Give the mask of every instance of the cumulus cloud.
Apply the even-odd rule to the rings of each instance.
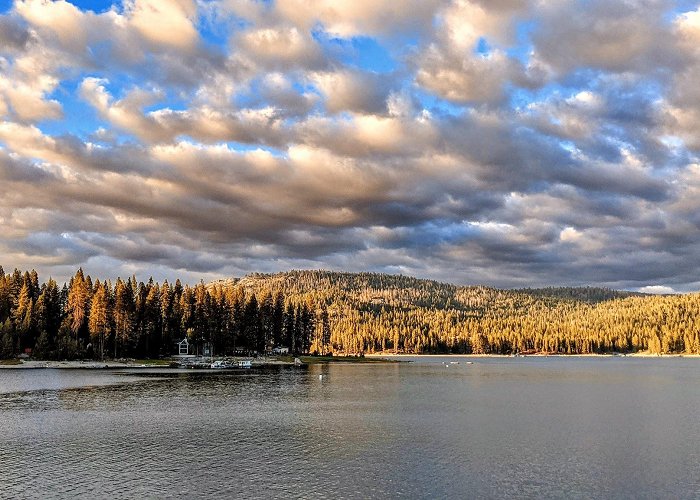
[[[476,55],[455,57],[444,53],[438,47],[434,46],[428,49],[422,57],[416,79],[418,84],[446,99],[458,103],[500,101],[504,96],[505,88],[517,66],[501,53],[494,53],[484,56]]]
[[[335,36],[346,38],[356,36],[378,36],[412,32],[424,30],[430,23],[439,2],[434,0],[409,0],[399,3],[389,0],[324,0],[311,4],[302,0],[282,0],[275,3],[276,11],[285,18],[307,28],[319,22],[325,31]]]
[[[101,276],[134,274],[191,280],[302,267],[399,272],[463,283],[520,286],[595,284],[658,292],[691,290],[700,283],[695,263],[700,247],[700,195],[699,139],[700,13],[681,3],[652,0],[602,2],[501,0],[299,2],[121,0],[97,13],[67,1],[16,0],[0,17],[0,245],[4,267],[34,267],[61,280],[80,266]]]
[[[661,294],[659,295],[667,294],[671,294],[676,293],[672,287],[661,285],[647,285],[649,286],[640,287],[638,290],[639,292],[651,294]]]
[[[310,31],[303,31],[294,26],[284,27],[277,26],[244,31],[234,42],[236,46],[241,48],[247,56],[251,58],[255,64],[278,70],[287,70],[299,66],[309,68],[320,67],[324,61],[323,54],[311,35]]]
[[[527,2],[517,0],[497,2],[482,2],[470,0],[458,0],[448,3],[437,15],[434,38],[416,58],[416,83],[445,99],[460,103],[473,102],[478,103],[498,101],[505,97],[506,86],[513,81],[527,82],[528,77],[523,66],[503,50],[515,37],[515,20],[527,11]],[[485,46],[492,45],[489,51],[479,51],[481,42]]]
[[[653,71],[653,65],[665,66],[673,54],[668,44],[670,27],[665,24],[664,16],[668,3],[662,0],[602,1],[585,2],[576,0],[567,0],[560,2],[544,3],[536,21],[539,25],[533,37],[536,49],[544,61],[561,71],[568,71],[580,68],[598,68],[615,72],[634,71]]]
[[[342,111],[349,111],[375,113],[383,113],[387,108],[387,99],[391,88],[392,80],[385,76],[374,73],[344,70],[312,73],[311,79],[324,96],[326,109],[331,113],[336,113]]]
[[[124,5],[124,9],[131,25],[147,40],[155,44],[164,45],[186,50],[191,49],[198,41],[198,33],[194,25],[197,15],[196,3],[192,0],[127,0]]]

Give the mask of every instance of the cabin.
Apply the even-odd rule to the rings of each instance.
[[[289,349],[288,347],[284,347],[278,346],[279,347],[274,347],[271,352],[275,355],[285,355],[289,353]]]
[[[179,351],[179,355],[184,356],[190,355],[189,354],[189,343],[187,338],[184,338],[182,341],[178,342]]]

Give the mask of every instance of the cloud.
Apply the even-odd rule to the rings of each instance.
[[[700,123],[700,105],[698,100],[700,96],[697,84],[697,79],[700,75],[700,51],[697,43],[700,39],[700,9],[679,14],[674,20],[674,38],[676,42],[677,53],[683,60],[683,65],[672,76],[670,93],[663,101],[662,108],[664,115],[664,132],[670,136],[679,138],[687,145],[695,151],[700,150],[700,141],[696,133],[697,124]]]
[[[281,0],[275,3],[276,11],[285,18],[301,26],[310,27],[319,22],[325,31],[334,36],[345,38],[357,36],[382,36],[413,32],[424,29],[430,22],[439,3],[434,0],[409,0],[399,3],[388,0],[323,0],[313,4],[300,0]]]
[[[90,15],[83,12],[74,5],[64,0],[48,2],[41,0],[22,0],[15,2],[14,10],[31,25],[41,30],[49,32],[58,39],[60,43],[71,49],[80,51],[87,42],[88,33],[86,29],[87,19]]]
[[[539,57],[562,73],[581,68],[594,68],[615,72],[652,70],[653,65],[664,66],[674,59],[668,43],[670,27],[663,21],[669,4],[662,0],[605,1],[599,0],[588,2],[576,0],[545,3],[537,17],[538,29],[534,31],[533,40]]]
[[[693,264],[700,250],[700,173],[698,151],[700,52],[697,6],[656,0],[603,2],[498,0],[321,2],[313,5],[293,0],[271,2],[126,0],[95,12],[65,1],[18,0],[0,16],[0,250],[5,268],[34,267],[61,280],[81,265],[101,276],[136,274],[192,280],[303,267],[399,272],[463,283],[480,282],[496,286],[599,285],[637,289],[686,291],[700,285],[700,274]]]
[[[148,112],[144,108],[159,102],[163,96],[158,90],[132,89],[121,99],[115,100],[105,87],[109,82],[103,79],[88,77],[80,83],[80,96],[94,107],[104,119],[116,127],[135,136],[148,143],[170,142],[182,136],[188,136],[204,142],[231,141],[254,143],[260,141],[278,144],[282,139],[279,121],[281,117],[274,108],[246,109],[237,112],[230,109],[216,110],[207,105],[198,106],[187,110],[178,111],[165,107]]]
[[[195,27],[197,12],[196,5],[193,0],[127,0],[124,4],[124,9],[131,25],[147,40],[152,43],[187,50],[191,49],[198,41],[198,33]]]
[[[391,89],[392,78],[375,73],[343,70],[341,71],[317,72],[310,75],[311,80],[324,96],[326,110],[331,113],[335,113],[343,111],[349,111],[369,113],[383,113],[386,109],[386,102]]]
[[[0,17],[0,46],[3,51],[23,50],[30,39],[30,32],[15,19],[8,17]]]
[[[499,101],[504,97],[505,87],[518,66],[502,54],[497,52],[485,56],[475,55],[463,57],[455,57],[445,53],[435,46],[428,49],[419,62],[419,67],[415,82],[443,98],[457,103],[482,102],[492,102]]]
[[[322,52],[308,31],[303,31],[295,27],[288,27],[263,28],[245,31],[232,43],[241,48],[254,64],[260,65],[275,70],[287,70],[299,66],[307,68],[315,68],[323,66],[324,60]]]
[[[647,285],[649,286],[640,287],[637,291],[644,293],[653,294],[671,294],[676,293],[672,287],[661,285]]]
[[[10,112],[21,122],[33,122],[44,119],[58,119],[62,117],[62,106],[56,99],[46,99],[46,94],[55,88],[57,82],[49,77],[41,77],[31,85],[24,82],[9,79],[0,75],[0,93],[5,95],[4,114]]]

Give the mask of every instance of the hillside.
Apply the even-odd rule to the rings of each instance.
[[[622,298],[635,297],[640,297],[648,295],[640,292],[621,291],[608,288],[594,287],[549,287],[545,288],[528,288],[515,290],[516,292],[528,295],[542,297],[548,297],[593,303]]]
[[[700,294],[653,296],[596,288],[562,288],[502,290],[481,286],[460,286],[402,276],[368,273],[343,273],[323,271],[293,271],[275,274],[256,274],[192,286],[176,283],[116,279],[115,283],[86,275],[79,269],[67,285],[60,287],[53,279],[41,284],[36,271],[4,273],[0,266],[0,358],[11,358],[20,354],[49,359],[124,357],[145,358],[167,357],[175,353],[177,343],[186,337],[195,352],[204,352],[207,345],[219,354],[270,352],[274,347],[288,347],[293,354],[310,353],[359,354],[377,352],[418,353],[598,353],[648,351],[652,353],[700,353]]]
[[[440,309],[455,309],[466,310],[471,308],[492,306],[507,298],[516,300],[516,296],[567,301],[579,301],[593,304],[610,300],[632,297],[641,297],[647,294],[596,287],[556,287],[503,290],[482,286],[461,286],[407,276],[376,273],[354,273],[313,270],[309,271],[291,271],[273,274],[253,273],[241,278],[222,279],[213,282],[208,286],[241,287],[251,293],[259,293],[268,291],[281,292],[289,297],[322,296],[351,298],[359,303],[413,306]]]
[[[389,307],[408,308],[412,307],[466,311],[500,307],[506,302],[511,306],[515,302],[529,302],[532,298],[551,303],[572,300],[593,303],[642,294],[599,288],[556,288],[501,290],[484,286],[461,286],[407,276],[376,273],[352,273],[316,270],[312,271],[292,271],[272,274],[254,273],[241,278],[231,278],[210,283],[208,287],[240,287],[248,293],[282,292],[286,297],[298,300],[329,301],[328,305],[339,300],[345,303],[351,303],[362,309],[379,305]]]
[[[657,352],[695,352],[698,348],[698,332],[700,328],[700,303],[697,295],[663,297],[594,287],[502,290],[481,286],[459,286],[409,277],[371,273],[345,273],[322,271],[292,271],[278,274],[251,274],[241,279],[212,285],[238,288],[248,295],[283,294],[287,300],[327,307],[334,350],[353,353],[382,351],[411,352],[445,352],[502,353],[536,351],[541,352],[582,353],[646,350]]]

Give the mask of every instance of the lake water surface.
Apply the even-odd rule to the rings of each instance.
[[[409,363],[312,365],[306,368],[285,367],[231,372],[154,370],[0,370],[0,498],[228,498],[240,495],[249,498],[700,498],[700,360],[677,358],[476,358],[472,359],[429,357]]]

